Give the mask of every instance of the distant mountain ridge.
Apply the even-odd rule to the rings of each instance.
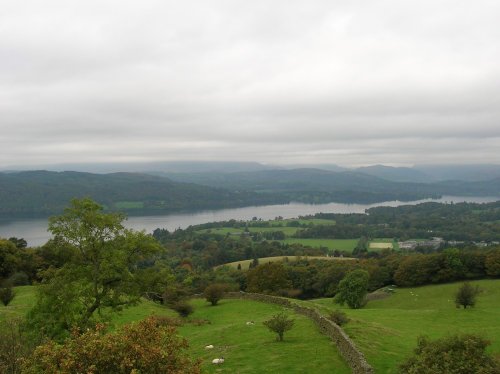
[[[45,216],[61,212],[72,198],[91,197],[111,210],[122,210],[132,214],[140,214],[160,212],[164,213],[185,210],[194,210],[213,209],[277,203],[287,203],[286,199],[270,194],[263,195],[247,191],[238,192],[187,183],[180,183],[161,177],[146,174],[128,173],[97,174],[77,172],[26,171],[13,173],[0,173],[0,216],[5,217],[20,216]]]

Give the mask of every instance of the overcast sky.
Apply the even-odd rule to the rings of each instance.
[[[304,0],[241,1],[97,0],[1,0],[0,21],[0,167],[52,163],[175,160],[237,160],[270,163],[334,163],[347,166],[374,164],[410,165],[416,163],[500,163],[500,1],[421,0],[415,1],[387,0]]]

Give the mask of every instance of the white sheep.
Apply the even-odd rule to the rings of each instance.
[[[247,326],[254,325],[254,321],[250,321],[246,322],[246,324]]]
[[[217,358],[212,360],[212,364],[222,364],[224,363],[224,359],[222,356],[221,358]]]
[[[206,345],[208,346],[205,346],[205,349],[209,350],[207,349],[213,349],[214,347],[214,345]]]

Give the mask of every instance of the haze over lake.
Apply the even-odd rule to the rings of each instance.
[[[313,204],[293,203],[282,205],[252,206],[248,207],[175,214],[148,216],[130,216],[125,223],[125,227],[137,230],[145,230],[150,234],[157,228],[163,228],[172,231],[178,228],[184,229],[188,226],[210,222],[232,220],[250,220],[255,217],[265,220],[273,219],[278,216],[286,218],[293,218],[302,215],[309,215],[317,213],[364,213],[366,209],[378,206],[389,206],[394,207],[402,205],[414,205],[429,201],[448,203],[468,202],[483,203],[498,201],[499,197],[472,197],[444,196],[439,199],[426,199],[409,202],[391,201],[373,204],[349,204],[341,203]],[[30,247],[42,245],[50,238],[50,234],[47,230],[47,219],[26,219],[11,221],[0,221],[0,236],[5,238],[12,237],[24,238]]]

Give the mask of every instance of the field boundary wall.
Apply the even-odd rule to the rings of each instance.
[[[336,324],[322,315],[319,311],[314,308],[305,307],[297,304],[287,298],[268,295],[255,293],[237,292],[227,292],[225,298],[236,298],[264,302],[279,305],[293,310],[297,313],[304,315],[313,321],[319,328],[321,332],[329,337],[336,345],[340,353],[352,370],[354,374],[373,374],[374,370],[368,363],[362,353],[341,327]]]

